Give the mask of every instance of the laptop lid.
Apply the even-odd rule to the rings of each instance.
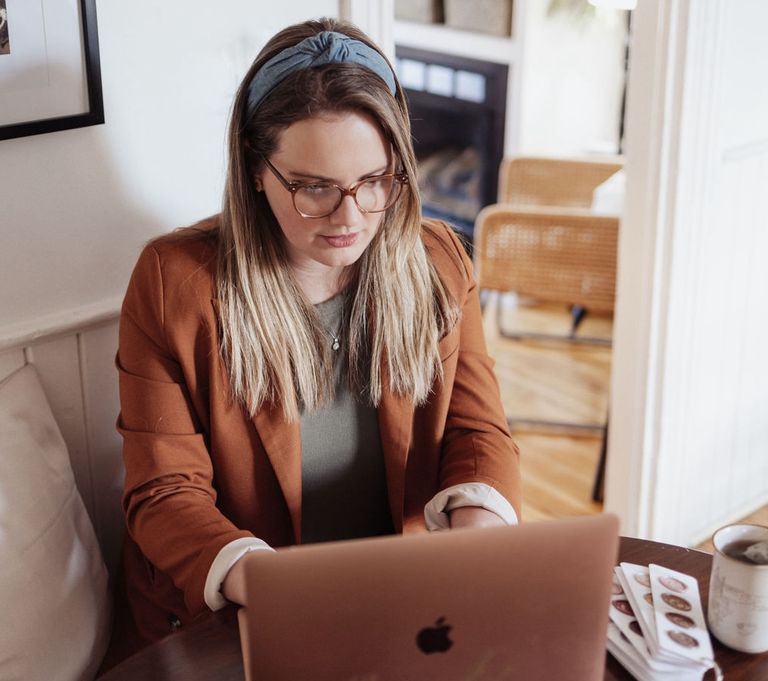
[[[611,578],[618,551],[618,520],[612,515],[593,516],[502,527],[325,543],[261,553],[247,564],[248,606],[239,612],[246,678],[253,681],[426,681],[483,681],[542,680],[598,681],[603,678]]]

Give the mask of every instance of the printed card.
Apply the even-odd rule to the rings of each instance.
[[[697,580],[691,576],[654,564],[649,566],[654,604],[656,627],[659,645],[662,650],[682,657],[700,664],[712,664],[715,659],[703,613]]]
[[[607,645],[609,651],[630,673],[638,681],[701,681],[706,670],[699,666],[690,668],[672,666],[665,670],[656,670],[648,667],[631,644],[622,635],[618,628],[609,622]]]
[[[639,681],[700,681],[707,670],[714,665],[714,658],[701,606],[697,581],[692,577],[656,565],[646,566],[623,563],[615,569],[610,604],[607,643],[608,651]]]
[[[638,565],[627,563],[621,563],[622,584],[629,600],[644,636],[650,653],[654,656],[658,655],[659,649],[656,633],[656,622],[654,614],[649,570],[647,566]]]
[[[647,646],[645,636],[622,586],[622,567],[616,567],[613,581],[611,603],[609,614],[610,620],[616,625],[625,641],[630,644],[645,666],[649,667],[654,671],[662,673],[671,672],[680,669],[679,661],[675,658],[669,661],[662,657],[654,657]],[[648,576],[648,580],[643,578],[637,583],[644,584],[649,582],[648,568],[642,568],[636,573]]]
[[[649,660],[651,656],[647,646],[644,633],[635,615],[634,610],[621,583],[621,567],[616,567],[612,588],[611,605],[609,612],[610,619],[619,629],[634,648],[644,659]]]

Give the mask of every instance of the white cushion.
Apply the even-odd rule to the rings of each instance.
[[[66,447],[34,370],[29,364],[0,383],[0,678],[6,681],[76,681],[93,680],[109,640],[111,620],[106,570],[92,526],[75,484]]]

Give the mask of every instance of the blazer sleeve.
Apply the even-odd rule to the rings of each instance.
[[[521,491],[519,461],[519,451],[510,434],[501,400],[498,383],[493,370],[494,363],[486,351],[478,289],[471,262],[463,246],[453,231],[445,225],[446,236],[442,240],[454,272],[458,269],[462,285],[452,287],[460,305],[461,315],[454,333],[458,334],[457,360],[443,440],[440,474],[440,490],[464,483],[484,482],[499,492],[512,504],[519,520],[521,516]]]
[[[236,527],[217,509],[212,464],[204,433],[193,406],[183,370],[168,340],[172,331],[166,328],[166,288],[158,252],[149,245],[142,253],[133,272],[122,307],[117,358],[121,407],[118,429],[124,440],[123,454],[126,474],[123,502],[128,532],[154,567],[167,574],[183,593],[189,612],[196,613],[205,608],[204,589],[210,567],[222,547],[235,540],[253,535]],[[195,333],[193,320],[193,328],[183,331]]]

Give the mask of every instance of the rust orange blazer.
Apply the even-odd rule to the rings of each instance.
[[[253,535],[276,547],[301,541],[301,461],[299,425],[285,422],[280,407],[265,408],[251,418],[229,399],[228,379],[219,354],[214,282],[216,267],[216,218],[196,226],[207,231],[194,236],[169,235],[151,243],[143,251],[134,270],[122,308],[117,363],[119,368],[121,409],[118,427],[124,439],[125,486],[124,505],[128,530],[123,563],[125,586],[130,607],[143,640],[154,640],[168,633],[174,621],[183,623],[207,609],[202,595],[208,571],[219,550],[234,539]],[[479,301],[470,261],[456,236],[442,223],[425,224],[422,238],[438,273],[462,307],[460,323],[439,342],[445,378],[435,385],[429,403],[416,409],[410,401],[385,390],[378,412],[390,508],[395,529],[404,532],[424,530],[423,506],[440,490],[459,483],[479,481],[496,488],[520,512],[518,452],[510,437],[482,331]]]

